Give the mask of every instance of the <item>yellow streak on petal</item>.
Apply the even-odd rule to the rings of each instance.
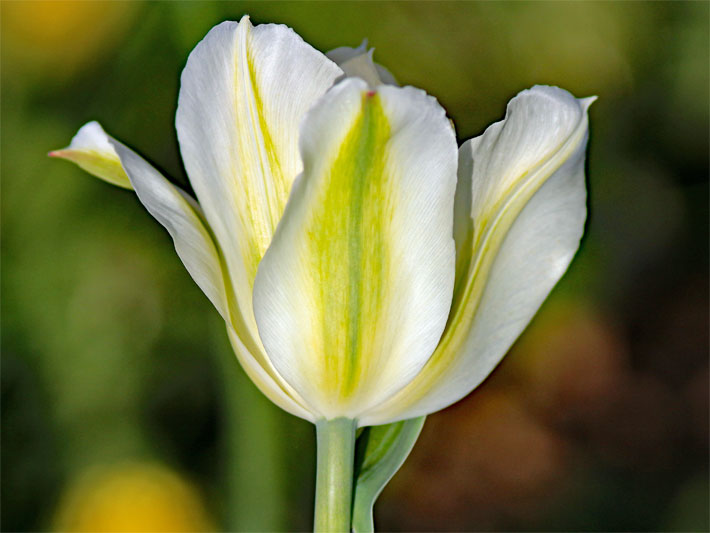
[[[87,172],[103,180],[123,188],[132,189],[131,183],[116,154],[87,149],[77,149],[67,148],[65,149],[52,151],[47,155],[54,157],[65,159],[74,163]]]
[[[448,370],[465,341],[487,283],[489,271],[508,232],[520,212],[544,183],[566,162],[583,141],[588,123],[585,117],[575,131],[559,149],[553,152],[552,157],[543,161],[514,180],[510,188],[502,193],[495,204],[491,205],[474,224],[470,244],[470,254],[462,253],[462,257],[458,258],[457,270],[465,267],[456,282],[451,312],[440,342],[430,359],[417,377],[388,402],[391,406],[397,404],[410,405],[423,396],[437,383]]]
[[[309,294],[314,295],[313,309],[318,311],[316,321],[323,327],[315,328],[313,342],[314,353],[325,359],[321,362],[320,388],[326,396],[343,400],[352,395],[361,379],[374,365],[371,354],[381,352],[378,343],[383,334],[378,324],[386,323],[381,317],[387,313],[386,291],[390,274],[390,263],[388,239],[393,180],[389,179],[385,169],[387,141],[390,134],[390,127],[377,94],[363,93],[361,114],[356,118],[326,176],[319,198],[315,203],[320,209],[311,214],[307,226],[308,244]]]
[[[238,185],[233,191],[242,225],[245,230],[244,239],[240,244],[243,251],[249,282],[252,286],[258,265],[270,243],[287,201],[290,186],[279,162],[280,158],[266,119],[266,109],[260,93],[259,79],[251,49],[251,24],[245,23],[240,25],[235,42],[236,50],[235,87],[236,127],[240,141],[237,148],[240,168],[235,171]]]

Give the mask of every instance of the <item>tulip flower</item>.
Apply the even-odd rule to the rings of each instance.
[[[511,99],[504,119],[458,147],[453,126],[437,99],[414,87],[399,87],[388,70],[374,63],[367,48],[339,48],[324,56],[287,27],[268,24],[254,27],[246,16],[239,22],[225,22],[213,28],[191,53],[181,78],[176,124],[181,153],[196,199],[172,184],[140,156],[105,133],[96,121],[82,127],[67,148],[50,154],[70,160],[101,179],[133,189],[146,209],[167,229],[187,270],[223,317],[237,358],[258,388],[279,407],[316,424],[318,447],[316,530],[337,531],[371,528],[350,521],[356,429],[384,425],[372,438],[380,447],[360,465],[364,506],[368,507],[409,452],[425,416],[452,404],[476,388],[496,366],[566,270],[580,243],[586,214],[584,163],[588,129],[587,109],[593,99],[577,99],[562,89],[538,85]],[[397,422],[415,419],[407,432]]]

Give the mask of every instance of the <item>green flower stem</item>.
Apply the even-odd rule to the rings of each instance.
[[[320,420],[316,422],[317,450],[317,468],[314,531],[318,533],[349,533],[351,526],[351,514],[354,458],[356,435],[356,421],[345,418],[338,418],[331,420]]]

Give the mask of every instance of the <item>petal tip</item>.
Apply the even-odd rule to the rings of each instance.
[[[581,105],[585,111],[589,109],[589,108],[593,103],[597,101],[598,97],[597,95],[595,95],[588,97],[579,99],[579,101]]]

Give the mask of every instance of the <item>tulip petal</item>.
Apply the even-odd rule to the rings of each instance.
[[[342,73],[340,68],[306,43],[290,28],[272,24],[252,26],[247,16],[239,22],[225,22],[213,28],[191,53],[182,74],[176,123],[181,152],[192,185],[222,252],[235,298],[231,325],[242,349],[255,359],[263,372],[299,403],[297,396],[279,376],[266,355],[258,335],[252,308],[252,288],[258,265],[271,240],[286,203],[292,183],[302,168],[297,142],[299,123],[305,113]]]
[[[282,385],[283,380],[278,376],[274,377],[272,368],[266,366],[254,356],[253,351],[247,348],[242,341],[242,336],[238,334],[232,326],[228,325],[227,330],[229,340],[238,360],[249,378],[267,398],[282,409],[294,415],[314,423],[316,419],[313,413],[304,408],[301,402],[295,399],[292,392]]]
[[[233,319],[235,304],[227,289],[229,282],[223,262],[206,227],[200,220],[199,206],[184,192],[171,184],[139,156],[117,141],[110,139],[111,143],[115,148],[140,200],[149,212],[166,228],[173,238],[177,252],[192,277],[215,306],[228,324],[227,329],[236,355],[249,377],[272,402],[288,412],[312,421],[312,415],[296,402],[262,366],[259,362],[234,334]]]
[[[314,417],[295,401],[293,397],[280,386],[280,380],[271,375],[237,337],[234,332],[235,303],[228,290],[229,282],[224,264],[210,235],[198,217],[199,207],[187,194],[172,185],[139,156],[117,141],[110,139],[111,143],[115,148],[140,200],[149,212],[166,228],[173,238],[177,252],[190,274],[225,319],[231,342],[238,359],[250,378],[271,401],[288,412],[312,421]]]
[[[367,41],[366,39],[356,48],[343,46],[332,50],[326,53],[327,57],[334,61],[344,72],[344,77],[359,77],[364,80],[373,88],[383,84],[399,86],[397,81],[388,69],[373,61],[374,48],[367,50]]]
[[[326,56],[340,66],[346,61],[367,53],[368,49],[368,41],[366,37],[358,47],[341,46],[326,52]]]
[[[92,121],[83,126],[75,136],[67,149],[50,152],[52,156],[68,159],[98,177],[126,188],[134,188],[139,199],[149,212],[167,229],[173,239],[177,253],[194,280],[207,296],[223,317],[229,316],[222,268],[215,244],[202,221],[198,206],[184,191],[173,185],[140,156],[106,134],[98,122]]]
[[[234,305],[227,289],[229,282],[219,251],[204,221],[200,207],[190,196],[167,180],[147,162],[130,149],[106,134],[97,122],[90,122],[79,130],[70,147],[72,153],[67,154],[68,149],[51,152],[53,156],[66,158],[74,162],[85,161],[84,154],[91,158],[91,165],[79,165],[98,177],[111,181],[103,173],[107,171],[118,176],[116,164],[124,176],[129,188],[134,188],[139,199],[149,212],[167,229],[174,241],[176,251],[190,274],[228,324],[228,331],[237,356],[248,375],[264,394],[283,409],[303,418],[313,420],[313,416],[301,406],[263,369],[261,365],[235,336],[231,324]]]
[[[238,333],[257,337],[252,311],[251,291],[258,264],[270,242],[287,200],[292,182],[302,168],[297,142],[299,122],[315,100],[325,93],[342,71],[322,54],[308,45],[290,28],[272,24],[252,26],[247,16],[239,22],[224,22],[213,28],[191,53],[182,75],[176,123],[181,151],[187,172],[198,199],[224,253],[246,330]]]
[[[453,287],[455,255],[452,233],[456,166],[456,140],[443,111],[435,99],[416,89],[382,86],[370,92],[365,81],[350,77],[331,89],[307,115],[302,126],[300,142],[305,171],[297,180],[273,241],[260,265],[254,287],[254,310],[261,338],[276,369],[318,416],[358,418],[361,413],[395,393],[417,374],[436,347],[448,315]]]
[[[455,233],[457,244],[457,276],[451,315],[439,346],[421,373],[394,397],[362,419],[368,424],[379,424],[431,413],[459,400],[480,384],[495,367],[527,325],[551,290],[566,270],[579,245],[586,216],[586,197],[584,162],[588,131],[587,109],[593,98],[579,100],[559,88],[537,86],[518,95],[509,103],[505,119],[489,127],[483,135],[464,144],[460,149],[459,183],[471,182],[470,198],[466,198],[467,186],[457,189]],[[465,220],[467,207],[473,222]]]
[[[72,161],[84,170],[101,179],[123,188],[132,189],[130,181],[122,166],[118,156],[109,142],[108,137],[98,122],[92,121],[83,126],[72,139],[70,145],[66,148],[49,152],[50,157],[58,157]]]
[[[109,138],[127,174],[140,201],[153,217],[164,226],[172,238],[178,255],[194,280],[224,318],[228,319],[229,315],[223,270],[215,244],[200,217],[199,208],[189,196],[162,176],[158,171],[133,151],[114,139]]]

